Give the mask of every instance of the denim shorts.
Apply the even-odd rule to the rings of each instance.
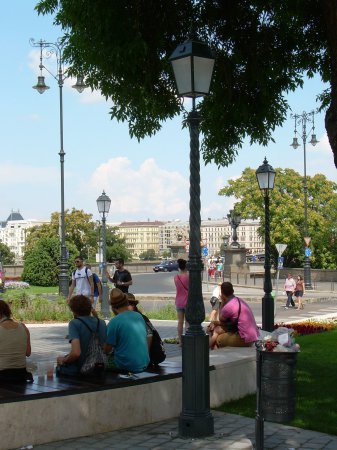
[[[180,308],[176,307],[176,311],[179,312],[185,313],[186,308]]]
[[[295,296],[298,297],[303,297],[303,291],[297,290],[299,291],[295,291]]]

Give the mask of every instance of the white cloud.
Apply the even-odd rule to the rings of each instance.
[[[93,174],[89,183],[90,190],[95,192],[103,190],[112,198],[111,210],[115,215],[134,216],[140,216],[154,218],[171,218],[179,216],[184,217],[188,214],[188,182],[178,171],[169,171],[158,166],[155,160],[151,158],[146,160],[136,169],[133,168],[130,160],[125,157],[118,157],[109,160],[98,167]]]
[[[36,184],[48,183],[49,184],[59,180],[59,174],[57,168],[49,167],[36,167],[25,165],[20,165],[13,163],[9,162],[5,162],[1,164],[1,171],[0,184],[2,185],[27,183]]]

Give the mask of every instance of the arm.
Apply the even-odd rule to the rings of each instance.
[[[69,301],[71,298],[76,284],[74,279],[72,279],[72,281],[71,285],[69,289],[68,300],[67,298],[67,303],[69,303]]]
[[[71,342],[71,350],[69,354],[65,356],[59,356],[57,359],[57,363],[60,365],[65,365],[75,361],[80,357],[81,353],[80,340],[78,339],[73,339]]]
[[[111,277],[107,269],[105,272],[105,273],[108,280],[112,283],[114,282],[113,277]]]
[[[31,348],[30,333],[28,329],[25,325],[25,324],[22,323],[23,326],[26,332],[27,336],[27,342],[26,351],[26,355],[28,358],[31,354]]]
[[[99,295],[99,302],[102,303],[102,284],[100,280],[97,284]]]
[[[94,295],[94,288],[93,275],[91,274],[92,275],[88,276],[88,280],[90,285],[90,298],[92,303],[93,303]]]

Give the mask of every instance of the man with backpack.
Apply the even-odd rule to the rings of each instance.
[[[96,307],[97,301],[99,298],[99,303],[102,303],[102,284],[100,279],[98,275],[94,272],[92,272],[93,277],[94,289],[94,301],[93,306],[94,310]],[[91,270],[91,266],[90,264],[86,264],[86,268]]]
[[[92,272],[89,268],[84,266],[84,262],[82,256],[76,256],[75,261],[76,269],[72,273],[72,281],[69,290],[68,300],[68,304],[73,294],[74,288],[77,295],[84,295],[90,298],[92,304],[94,302],[94,287],[93,276]]]

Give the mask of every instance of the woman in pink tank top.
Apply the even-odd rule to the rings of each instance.
[[[175,302],[177,314],[178,322],[178,328],[177,326],[179,343],[181,347],[181,337],[183,333],[184,323],[185,321],[185,331],[189,325],[185,319],[185,311],[187,302],[189,285],[189,275],[186,266],[187,261],[183,259],[178,259],[179,274],[174,277],[174,280],[176,288],[176,297]]]

